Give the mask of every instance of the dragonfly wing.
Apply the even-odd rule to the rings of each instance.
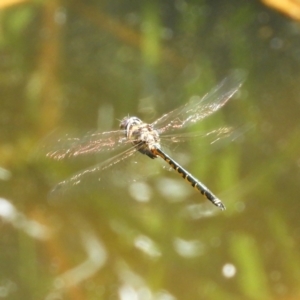
[[[174,110],[169,113],[164,115],[152,124],[157,129],[160,134],[166,132],[171,132],[175,130],[184,128],[202,120],[218,110],[225,105],[230,98],[238,91],[241,86],[243,82],[245,77],[244,73],[240,71],[235,71],[237,72],[233,72],[227,77],[218,85],[212,90],[202,98],[198,97],[199,96],[192,97],[191,101],[184,105]]]
[[[46,144],[42,146],[44,152],[46,152],[46,156],[56,160],[62,160],[60,159],[75,157],[88,154],[100,153],[106,151],[112,151],[117,149],[129,143],[125,138],[124,130],[116,130],[118,131],[102,132],[91,132],[79,138],[74,138],[69,135],[65,135],[64,137],[57,139],[55,143],[51,142],[51,141]],[[54,140],[53,136],[51,140]]]
[[[98,183],[103,180],[105,176],[109,173],[107,171],[112,168],[117,164],[122,161],[127,159],[133,155],[137,151],[135,147],[131,147],[125,151],[120,153],[113,157],[108,159],[101,163],[95,165],[79,172],[65,180],[62,181],[55,186],[50,193],[50,198],[56,198],[62,195],[66,194],[67,191],[71,190],[75,187],[79,185],[84,187],[85,183],[91,185],[94,180]]]
[[[207,140],[211,144],[221,139],[234,136],[236,132],[233,127],[222,127],[215,129],[211,130],[208,132],[194,132],[178,133],[167,135],[164,134],[160,136],[161,142],[181,143],[189,141],[195,138],[203,138]]]

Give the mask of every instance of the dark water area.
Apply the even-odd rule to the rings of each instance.
[[[60,1],[26,2],[1,9],[0,52],[0,216],[1,223],[0,280],[0,299],[157,299],[161,300],[186,299],[299,299],[300,255],[299,191],[300,173],[300,86],[298,82],[300,66],[300,24],[254,1],[234,1],[112,1]],[[233,98],[214,114],[182,130],[175,140],[161,139],[165,151],[216,194],[227,207],[222,212],[196,191],[162,160],[149,158],[139,153],[101,170],[103,163],[131,146],[55,160],[46,154],[60,147],[71,147],[74,138],[105,131],[118,130],[123,116],[136,116],[149,123],[196,97],[201,98],[236,70],[247,76]],[[91,172],[65,188],[53,190],[57,184],[92,166],[98,166],[99,172]],[[218,128],[226,128],[232,133],[219,140],[204,134]]]

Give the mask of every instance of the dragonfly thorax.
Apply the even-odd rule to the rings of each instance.
[[[135,117],[125,117],[120,124],[120,128],[125,130],[125,135],[127,139],[131,141],[134,146],[136,146],[137,150],[142,153],[145,154],[151,158],[157,158],[153,151],[158,148],[160,148],[160,140],[158,132],[154,129],[152,125],[142,122],[139,118]]]

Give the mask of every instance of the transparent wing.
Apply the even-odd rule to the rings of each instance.
[[[120,148],[122,146],[130,144],[130,141],[126,140],[125,135],[123,130],[116,130],[118,131],[100,132],[97,131],[88,133],[80,138],[76,138],[65,135],[64,137],[57,140],[49,146],[43,146],[46,156],[56,160],[60,160],[66,158],[76,157],[81,155],[99,153],[106,151],[113,151]]]
[[[101,163],[97,164],[79,172],[67,179],[62,181],[55,186],[50,193],[50,197],[56,197],[62,195],[67,191],[78,185],[83,181],[85,182],[94,181],[100,182],[107,172],[103,172],[104,170],[109,169],[118,163],[132,156],[137,151],[135,147],[132,147],[128,149]]]
[[[208,132],[192,132],[182,133],[162,134],[160,137],[161,141],[164,142],[180,143],[189,141],[190,140],[196,138],[203,138],[207,139],[209,143],[213,143],[221,139],[231,136],[235,133],[235,130],[231,127],[219,127],[221,128],[214,129]]]
[[[238,91],[242,84],[245,78],[245,74],[240,71],[233,72],[211,91],[202,98],[198,97],[194,97],[191,101],[184,105],[164,115],[157,120],[153,124],[152,122],[153,127],[157,129],[160,134],[184,128],[202,120],[218,110],[225,105],[230,98]]]

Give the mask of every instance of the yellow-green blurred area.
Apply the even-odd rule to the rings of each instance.
[[[77,1],[10,1],[0,11],[0,299],[84,299],[157,300],[234,299],[239,300],[300,299],[300,24],[257,1],[222,0],[103,1],[99,0]],[[61,137],[82,135],[87,132],[117,130],[121,119],[128,115],[135,115],[150,123],[162,115],[187,102],[195,95],[202,97],[237,68],[248,75],[235,97],[214,115],[185,130],[196,133],[224,126],[235,127],[234,139],[226,138],[212,144],[207,139],[194,138],[180,144],[166,146],[166,152],[212,190],[226,204],[227,210],[222,212],[193,189],[163,162],[152,160],[140,153],[103,171],[99,181],[96,176],[54,198],[51,189],[59,182],[116,154],[112,152],[56,161],[46,156],[45,146],[54,147]]]

